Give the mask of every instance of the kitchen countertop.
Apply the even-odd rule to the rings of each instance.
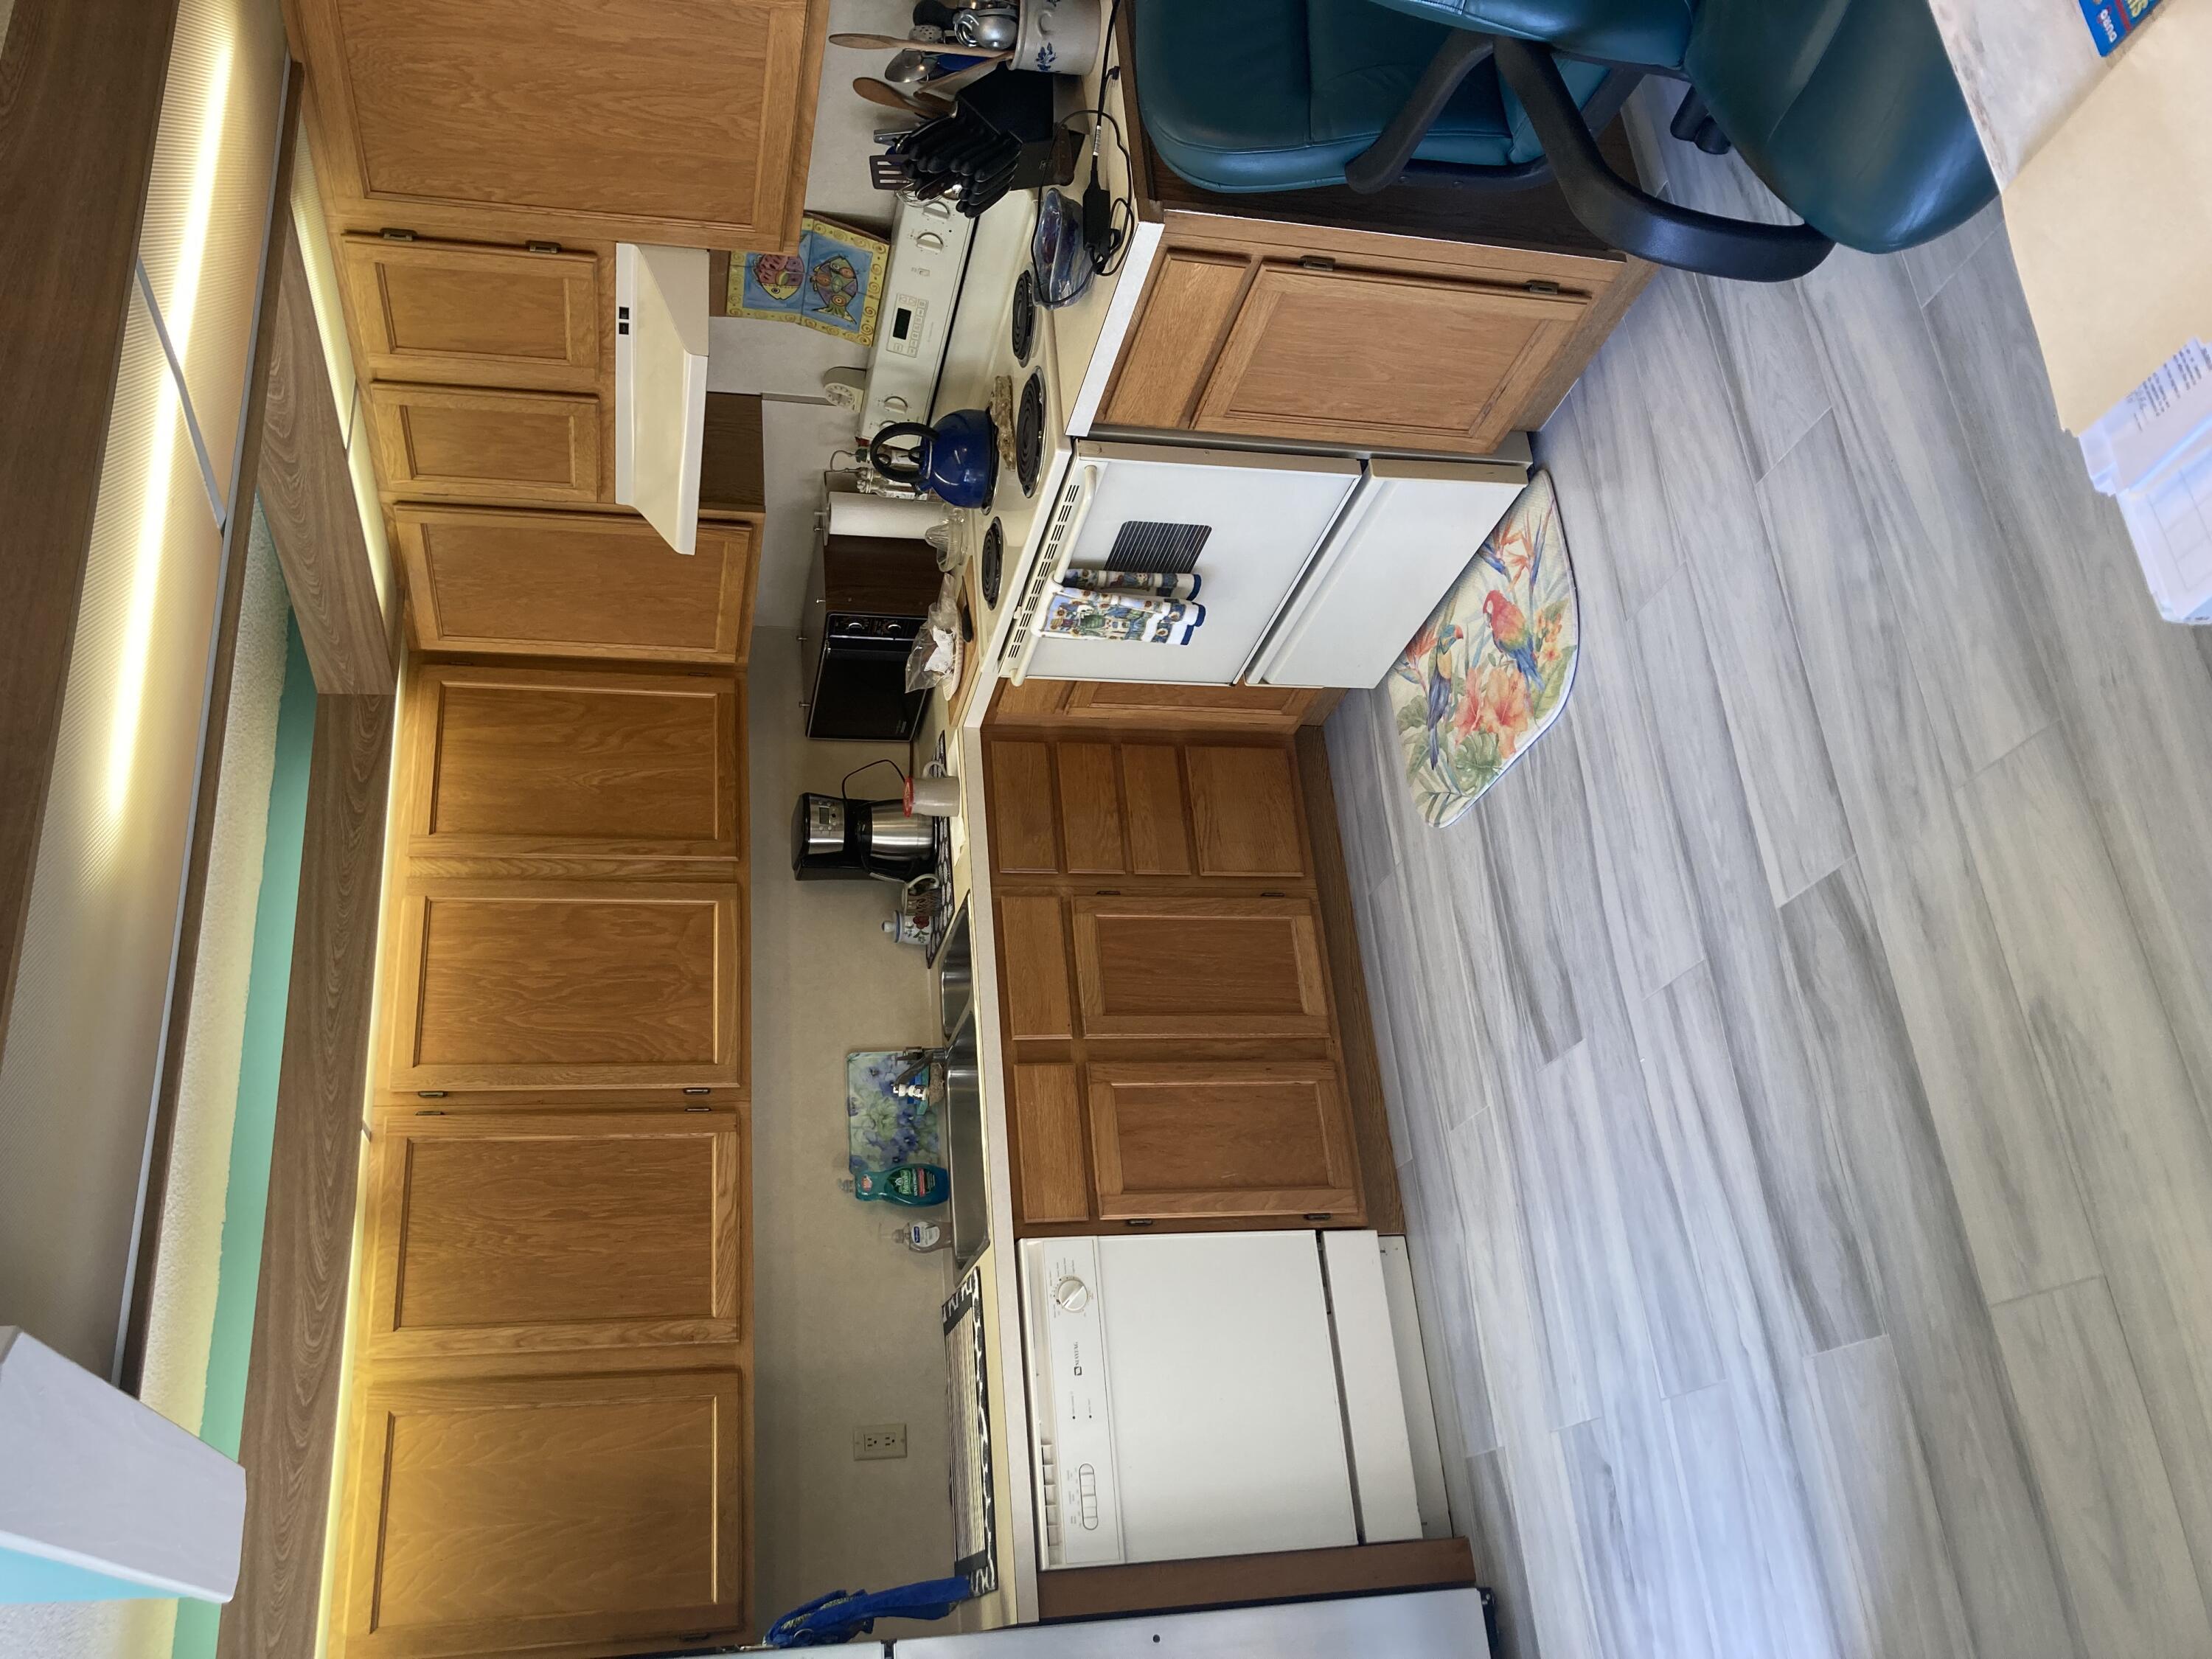
[[[989,1629],[1037,1619],[1035,1497],[1030,1474],[1028,1394],[1012,1206],[1007,1086],[1002,1049],[980,730],[997,680],[995,664],[1010,605],[1041,538],[1045,505],[1057,494],[1056,475],[1048,474],[1018,515],[1000,505],[1008,531],[1000,606],[985,606],[971,574],[992,511],[952,511],[956,543],[966,556],[975,636],[954,696],[933,695],[912,752],[921,765],[945,743],[947,770],[963,782],[963,811],[952,826],[953,903],[969,907],[989,1199],[988,1242],[977,1263],[988,1362],[1000,1589],[962,1610],[963,1629]],[[1040,313],[1042,351],[1048,353],[1063,424],[1072,434],[1088,431],[1158,244],[1159,225],[1140,223],[1131,211],[1131,242],[1119,267],[1068,306]],[[978,221],[976,259],[952,326],[935,413],[987,404],[995,350],[1036,217],[1036,192],[1007,197]],[[1102,182],[1126,199],[1129,177],[1122,153],[1109,134],[1101,153]],[[1106,86],[1106,108],[1118,120],[1122,107],[1118,79]],[[1096,71],[1082,83],[1085,107],[1098,100],[1100,76]],[[1089,174],[1087,150],[1069,193],[1079,195]]]

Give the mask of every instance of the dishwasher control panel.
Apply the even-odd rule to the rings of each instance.
[[[1124,1559],[1115,1482],[1110,1388],[1105,1343],[1106,1302],[1096,1239],[1031,1239],[1021,1244],[1021,1272],[1033,1417],[1032,1462],[1041,1534],[1040,1564],[1048,1568],[1119,1564]]]

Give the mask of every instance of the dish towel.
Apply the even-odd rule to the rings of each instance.
[[[1040,629],[1044,635],[1120,641],[1186,645],[1205,618],[1206,607],[1196,601],[1202,580],[1197,574],[1152,574],[1071,568],[1064,574],[1047,604]]]
[[[1429,823],[1440,829],[1462,817],[1548,729],[1563,708],[1575,677],[1579,641],[1577,592],[1554,490],[1547,472],[1539,471],[1478,551],[1473,562],[1407,647],[1386,681],[1416,806]]]

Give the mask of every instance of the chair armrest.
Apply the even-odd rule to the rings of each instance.
[[[1668,204],[1624,181],[1607,165],[1548,49],[1512,37],[1490,37],[1498,72],[1526,111],[1569,207],[1585,227],[1614,247],[1653,262],[1730,279],[1769,282],[1791,281],[1817,266],[1833,247],[1832,240],[1808,225],[1778,226],[1726,218]]]
[[[1467,75],[1492,55],[1493,39],[1488,35],[1455,28],[1449,32],[1405,103],[1370,147],[1346,166],[1346,183],[1354,192],[1376,193],[1397,182],[1433,123],[1439,117]]]

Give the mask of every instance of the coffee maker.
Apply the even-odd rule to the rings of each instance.
[[[793,870],[797,879],[882,879],[903,884],[934,868],[939,819],[907,811],[902,799],[863,800],[840,795],[809,793],[799,796],[793,820]]]

